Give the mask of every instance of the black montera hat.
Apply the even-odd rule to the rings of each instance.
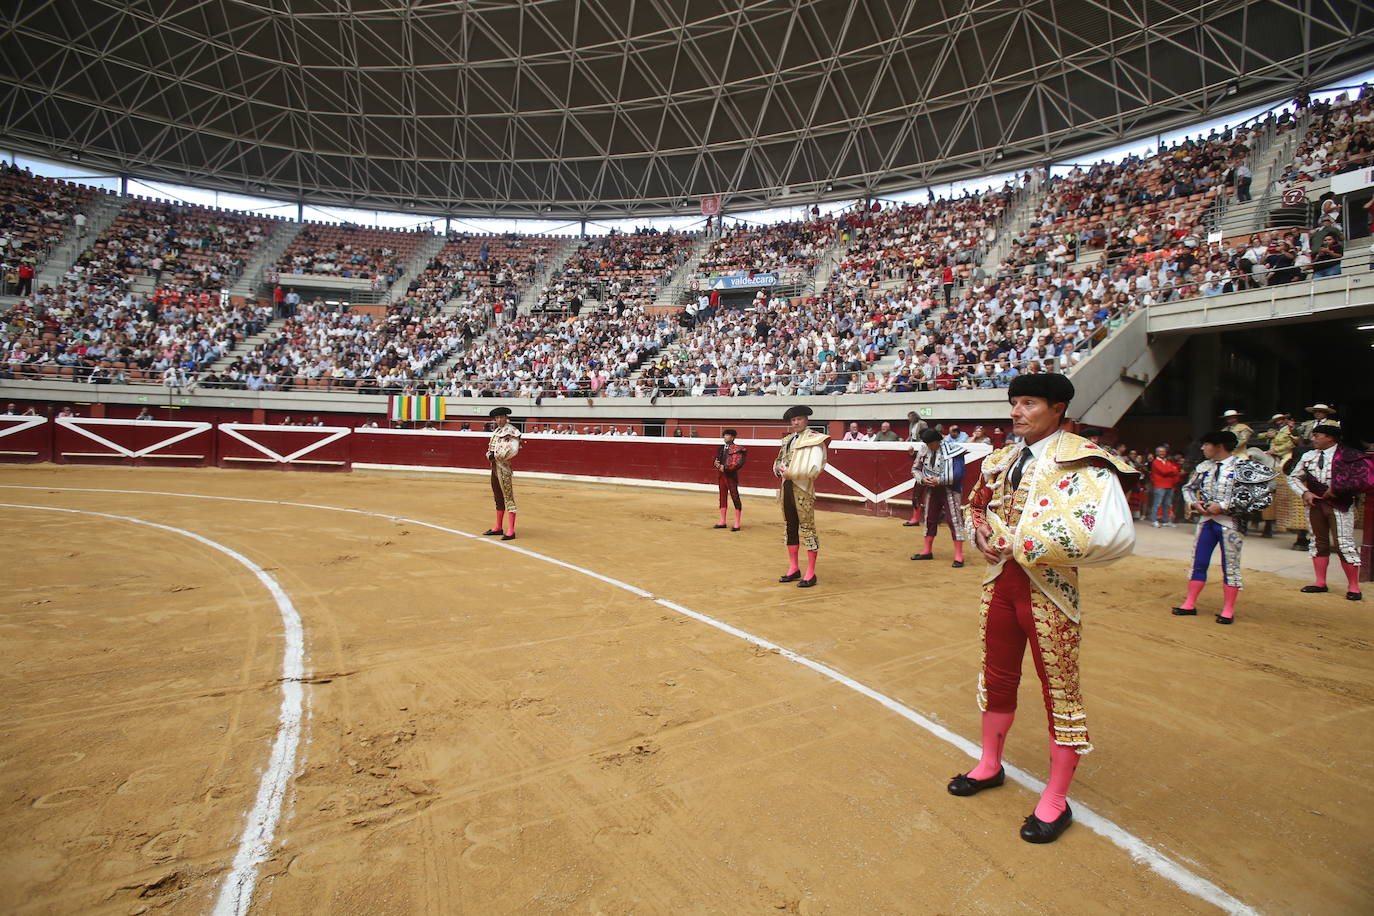
[[[512,410],[507,407],[497,407],[489,411],[489,417],[494,418],[498,416],[509,416],[512,414]]]
[[[737,436],[737,433],[735,429],[727,429],[722,430],[721,435],[732,435]]]
[[[1342,433],[1342,426],[1340,421],[1334,419],[1326,418],[1321,420],[1313,426],[1312,433],[1321,432],[1334,437],[1340,437]]]
[[[1012,381],[1008,390],[1008,399],[1022,396],[1041,397],[1052,403],[1067,403],[1073,400],[1075,392],[1072,382],[1064,375],[1053,373],[1018,374]]]
[[[784,420],[791,420],[792,418],[801,416],[808,417],[813,414],[813,410],[809,407],[803,405],[799,405],[790,408],[786,411],[783,417]]]

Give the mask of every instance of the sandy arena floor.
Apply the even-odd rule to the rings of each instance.
[[[802,914],[1214,912],[1217,907],[1141,864],[1081,820],[1054,846],[1029,846],[1016,833],[1036,794],[1016,784],[963,800],[945,793],[947,778],[971,765],[965,753],[881,704],[796,662],[589,575],[502,546],[391,519],[290,506],[64,488],[163,491],[352,507],[480,532],[493,521],[485,480],[236,471],[173,471],[39,467],[0,468],[0,502],[124,515],[180,528],[238,551],[276,578],[305,623],[307,720],[271,856],[260,868],[250,912],[354,914]],[[3,713],[0,905],[6,913],[208,913],[231,866],[277,730],[283,642],[278,604],[245,565],[184,535],[101,516],[1,507]],[[1249,572],[1236,627],[1213,624],[1221,589],[1213,584],[1196,619],[1171,618],[1187,569],[1180,560],[1137,557],[1085,577],[1084,686],[1096,751],[1081,764],[1071,799],[1259,912],[1368,913],[1374,906],[1374,670],[1369,603],[1297,594],[1303,581]],[[614,578],[823,663],[974,741],[978,559],[955,571],[943,540],[934,563],[910,563],[917,535],[894,520],[824,512],[818,589],[776,584],[785,560],[777,508],[762,499],[746,503],[745,532],[714,531],[714,496],[520,482],[520,548]],[[1044,714],[1030,664],[1007,758],[1042,779],[1046,767]]]

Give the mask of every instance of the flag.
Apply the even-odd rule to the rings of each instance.
[[[425,422],[434,421],[442,421],[445,417],[445,398],[440,396],[394,395],[390,399],[390,416],[392,420]]]

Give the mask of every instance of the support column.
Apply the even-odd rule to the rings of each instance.
[[[1189,415],[1192,440],[1196,439],[1206,432],[1219,428],[1218,412],[1215,399],[1219,375],[1220,339],[1218,333],[1194,336],[1189,343]]]

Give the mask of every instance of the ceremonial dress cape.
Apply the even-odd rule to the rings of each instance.
[[[1011,548],[1010,560],[1023,566],[1031,583],[1071,621],[1080,621],[1078,568],[1105,565],[1131,554],[1136,537],[1130,510],[1119,476],[1133,478],[1140,473],[1122,459],[1082,437],[1061,431],[1047,444],[1040,458],[1025,471],[1020,489],[1011,488],[1010,475],[1025,446],[1009,445],[984,458],[980,480],[967,506],[967,521],[972,529],[986,523],[994,530],[990,542],[995,548]],[[984,583],[993,583],[1007,559],[989,569]]]
[[[490,437],[487,452],[492,455],[494,460],[506,464],[510,463],[517,456],[520,446],[521,433],[511,424],[507,423],[494,431]]]
[[[932,476],[937,478],[939,486],[956,487],[961,485],[969,450],[965,444],[943,439],[938,448],[932,452],[928,445],[922,443],[925,448],[917,453],[917,461],[913,469],[914,476]]]
[[[814,494],[815,480],[823,470],[825,463],[825,445],[831,440],[828,435],[808,429],[787,436],[782,440],[778,457],[775,463],[782,466],[782,478],[792,482],[795,488]]]

